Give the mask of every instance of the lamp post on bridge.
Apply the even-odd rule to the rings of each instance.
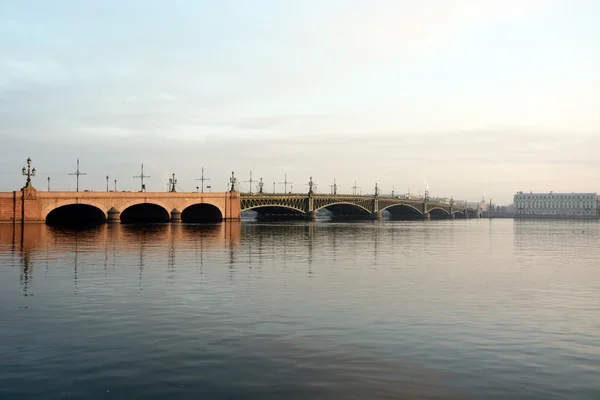
[[[235,176],[233,170],[231,176],[230,180],[231,190],[229,191],[234,192],[235,190],[235,186],[237,182],[237,178]]]
[[[209,178],[205,178],[204,175],[204,167],[202,167],[201,172],[201,177],[195,180],[200,180],[201,182],[201,191],[203,194],[204,190],[204,181],[207,181],[211,179]]]
[[[284,184],[284,193],[287,194],[287,183],[291,184],[294,182],[291,182],[287,181],[287,174],[284,175],[284,180],[283,182],[279,182],[279,184]]]
[[[115,179],[114,182],[114,191],[117,192],[117,179]]]
[[[251,196],[252,192],[252,183],[257,181],[252,179],[252,171],[250,171],[250,179],[248,181],[244,181],[245,183],[249,183],[249,193]]]
[[[334,177],[334,181],[332,185],[330,185],[332,192],[333,195],[337,195],[337,188],[339,187],[336,183],[336,181]]]
[[[309,186],[309,190],[308,194],[311,195],[313,194],[313,188],[316,186],[314,182],[313,181],[312,176],[311,176],[307,185]]]
[[[86,173],[84,173],[80,172],[79,167],[79,158],[77,158],[77,168],[76,172],[68,174],[71,175],[75,175],[76,177],[76,190],[78,193],[79,189],[79,176],[86,175]]]
[[[144,166],[142,162],[141,167],[141,174],[137,176],[134,176],[134,179],[140,178],[141,182],[141,188],[140,192],[144,192],[146,188],[144,182],[144,178],[151,178],[151,176],[145,175],[144,174]],[[115,190],[116,192],[116,189]]]
[[[168,191],[172,192],[176,192],[176,188],[177,180],[174,173],[172,174],[172,178],[169,179],[169,184],[170,190]]]
[[[264,185],[262,177],[261,177],[258,184],[258,189],[259,187],[258,193],[261,194],[263,193],[263,187]]]
[[[22,174],[27,177],[26,182],[25,188],[33,188],[31,178],[35,176],[36,172],[36,168],[31,168],[31,162],[32,164],[31,158],[28,157],[27,162],[27,167],[23,167],[22,170]]]
[[[378,185],[379,184],[375,183],[375,197],[378,197],[379,193],[379,190]]]
[[[109,177],[110,176],[106,175],[106,191],[109,192]]]
[[[353,195],[357,195],[357,189],[360,189],[360,187],[357,187],[356,184],[356,179],[354,182],[354,186],[352,187],[353,191]]]
[[[50,190],[50,177],[47,178],[48,188],[48,193]]]

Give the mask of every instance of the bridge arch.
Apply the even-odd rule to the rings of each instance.
[[[265,211],[273,210],[277,209],[285,211],[286,210],[293,211],[300,214],[305,214],[304,210],[299,208],[286,205],[270,204],[266,204],[262,205],[256,205],[241,209],[242,212],[247,211],[251,211],[249,210],[260,212],[261,209]]]
[[[422,211],[412,205],[408,204],[393,204],[388,206],[381,209],[380,211],[388,211],[393,215],[397,215],[416,216],[423,217]]]
[[[124,202],[123,204],[113,206],[121,213],[127,209],[133,206],[143,204],[153,204],[161,207],[164,209],[169,211],[174,208],[160,200],[153,199],[149,200],[146,198],[139,198],[128,202]],[[108,207],[109,210],[112,207]]]
[[[97,225],[105,223],[107,215],[103,209],[95,205],[86,204],[86,202],[78,203],[69,202],[65,204],[56,206],[46,212],[45,211],[44,220],[48,225],[73,225],[84,226]]]
[[[169,222],[170,218],[170,213],[166,207],[160,202],[148,201],[143,200],[141,201],[133,202],[121,207],[120,217],[121,223],[160,223]]]
[[[182,211],[181,216],[182,222],[194,223],[215,222],[219,222],[223,221],[223,212],[217,205],[207,202],[200,202],[187,205]]]
[[[340,214],[343,215],[370,215],[371,211],[363,206],[349,202],[334,202],[327,204],[323,205],[315,209],[314,211],[322,210],[324,209],[338,215]],[[358,211],[358,213],[355,212]]]
[[[260,221],[265,220],[265,221],[274,220],[304,220],[307,216],[303,209],[291,206],[272,204],[271,205],[265,204],[263,205],[255,205],[243,209],[242,212],[251,211],[257,212],[256,219]]]
[[[108,208],[103,204],[99,203],[95,201],[79,199],[72,199],[70,200],[65,200],[56,202],[49,205],[45,207],[42,213],[42,219],[46,220],[47,216],[53,211],[61,207],[72,205],[78,205],[76,204],[91,206],[101,210],[106,219]]]
[[[451,214],[445,209],[441,207],[434,207],[428,210],[428,211],[430,215],[435,216],[433,215],[442,216],[450,216]]]

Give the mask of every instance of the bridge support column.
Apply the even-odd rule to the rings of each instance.
[[[431,216],[429,212],[426,212],[424,215],[424,219],[426,220],[430,220],[431,218]]]
[[[170,222],[175,223],[180,223],[182,222],[181,213],[179,210],[175,209],[174,208],[171,212],[171,215]]]
[[[454,214],[450,214],[450,217],[448,217],[452,220],[455,220],[456,219],[456,215]]]
[[[317,219],[317,215],[316,211],[310,211],[306,213],[306,219],[310,220],[314,220],[313,221]]]
[[[107,216],[107,223],[120,223],[120,215],[121,213],[115,208],[113,207],[108,211]]]
[[[382,211],[378,211],[371,214],[373,219],[376,220],[381,220],[383,215]]]

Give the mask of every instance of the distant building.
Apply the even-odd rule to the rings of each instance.
[[[482,200],[478,202],[476,202],[466,201],[466,204],[467,208],[478,210],[484,212],[485,210],[486,212],[489,205],[486,201],[484,196],[482,196]]]
[[[515,218],[533,218],[537,217],[546,218],[597,218],[599,215],[599,196],[595,193],[529,193],[517,192],[514,196]]]
[[[431,201],[434,202],[446,205],[450,205],[453,200],[451,198],[439,197],[434,197],[436,198],[432,198]]]

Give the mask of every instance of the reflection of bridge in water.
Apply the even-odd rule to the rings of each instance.
[[[42,276],[50,267],[70,270],[75,292],[98,271],[104,270],[104,275],[135,272],[142,283],[147,265],[163,271],[167,279],[175,278],[178,268],[198,268],[199,274],[205,266],[229,266],[227,273],[233,276],[235,268],[273,265],[274,259],[282,262],[281,266],[304,265],[308,274],[313,274],[312,266],[332,254],[334,263],[338,253],[342,259],[376,266],[380,251],[390,251],[379,247],[380,234],[385,236],[396,252],[421,252],[422,248],[418,243],[427,246],[434,236],[449,229],[461,229],[459,225],[445,223],[445,230],[438,230],[439,224],[394,223],[378,221],[367,221],[353,224],[320,222],[316,223],[299,222],[266,224],[233,222],[216,224],[166,224],[136,225],[106,224],[83,230],[75,230],[36,224],[0,224],[0,253],[9,265],[20,265],[19,277],[24,295],[32,294],[34,276]],[[458,245],[456,237],[444,238],[445,245]]]

